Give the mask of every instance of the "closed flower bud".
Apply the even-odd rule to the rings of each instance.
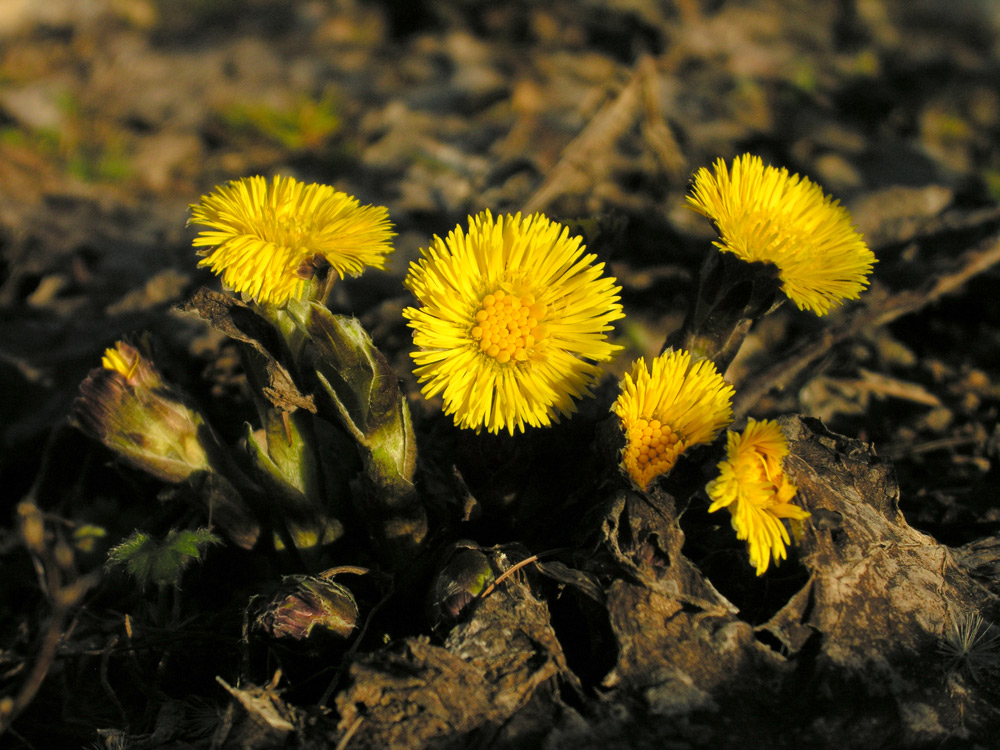
[[[72,419],[82,431],[103,443],[131,464],[165,481],[176,483],[186,480],[195,472],[210,469],[209,457],[202,440],[209,432],[201,415],[185,404],[182,399],[167,387],[153,365],[128,343],[118,342],[115,348],[108,349],[103,359],[103,367],[92,370],[80,387],[80,395],[74,405]]]
[[[358,617],[358,608],[354,597],[348,589],[333,581],[317,576],[286,576],[279,589],[263,607],[256,619],[256,625],[273,638],[287,638],[302,640],[309,638],[314,628],[318,627],[342,638],[347,638],[355,627]]]
[[[431,619],[435,624],[455,622],[464,612],[497,578],[489,557],[475,543],[463,540],[455,543],[444,555],[444,560],[431,586],[429,606]]]
[[[408,563],[411,552],[423,542],[427,533],[426,512],[415,490],[413,481],[416,465],[416,442],[408,406],[401,392],[397,377],[358,320],[333,314],[325,307],[315,302],[308,304],[293,300],[285,308],[296,326],[308,338],[297,354],[297,365],[302,372],[311,372],[326,397],[317,400],[320,415],[343,426],[356,442],[363,465],[365,490],[360,510],[392,565]]]

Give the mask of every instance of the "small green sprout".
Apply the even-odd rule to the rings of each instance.
[[[162,541],[156,540],[144,532],[136,531],[127,539],[109,551],[108,567],[121,565],[144,587],[151,582],[159,586],[176,586],[188,565],[193,561],[200,561],[207,547],[214,544],[220,544],[222,540],[206,528],[192,530],[171,529]]]

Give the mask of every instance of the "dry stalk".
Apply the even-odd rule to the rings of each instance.
[[[670,176],[676,177],[685,173],[687,165],[680,148],[668,124],[657,106],[653,89],[658,71],[656,61],[651,56],[644,56],[638,63],[628,81],[613,99],[607,101],[586,126],[563,150],[558,161],[542,183],[526,201],[522,209],[525,214],[544,210],[558,197],[569,192],[584,193],[596,182],[595,165],[602,163],[601,155],[639,119],[643,135]]]

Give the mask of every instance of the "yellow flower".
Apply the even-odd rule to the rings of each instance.
[[[786,546],[791,540],[781,519],[802,520],[811,514],[791,502],[798,490],[783,473],[782,460],[788,453],[787,442],[777,422],[768,420],[758,421],[750,419],[742,435],[732,432],[727,434],[727,459],[719,463],[720,475],[706,486],[706,492],[712,501],[709,512],[728,507],[738,539],[748,541],[750,561],[760,576],[766,571],[772,557],[776,564],[786,557]]]
[[[329,265],[342,279],[346,272],[356,276],[367,266],[384,268],[386,255],[392,251],[391,238],[393,234],[386,207],[360,206],[357,199],[326,185],[302,183],[291,177],[275,176],[270,186],[262,176],[237,179],[201,198],[199,203],[191,206],[191,223],[212,227],[199,233],[192,243],[206,257],[198,263],[221,277],[226,286],[259,302],[281,305],[302,293],[303,284],[314,277],[318,269]]]
[[[777,265],[785,294],[799,307],[823,315],[846,299],[856,299],[867,285],[875,257],[853,225],[848,211],[824,194],[821,187],[798,175],[789,175],[788,170],[764,166],[761,158],[746,154],[734,160],[731,173],[722,159],[716,161],[713,174],[703,167],[694,176],[693,194],[687,197],[689,206],[712,221],[720,237],[716,246],[749,262],[763,261]]]
[[[594,264],[595,254],[585,254],[580,237],[570,237],[568,229],[542,215],[494,217],[487,211],[469,219],[468,233],[458,226],[444,240],[436,236],[418,261],[411,264],[405,283],[422,306],[404,309],[418,350],[412,354],[425,397],[442,394],[445,414],[453,414],[457,426],[494,432],[546,425],[576,411],[574,400],[588,394],[602,369],[595,363],[608,361],[621,348],[606,341],[611,322],[624,316],[614,278],[603,276],[604,263]]]
[[[621,384],[621,392],[612,409],[621,421],[627,442],[623,454],[622,466],[637,486],[644,491],[654,478],[670,471],[681,454],[691,446],[712,442],[721,430],[732,421],[731,400],[735,389],[726,383],[710,360],[702,360],[692,365],[690,352],[671,349],[653,360],[651,373],[642,358],[634,363],[631,375],[626,374]]]

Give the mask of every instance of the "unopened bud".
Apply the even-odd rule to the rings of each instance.
[[[209,458],[201,439],[209,432],[203,418],[165,385],[155,368],[134,347],[119,341],[116,347],[107,350],[102,361],[103,367],[92,370],[80,387],[80,394],[73,407],[73,420],[84,432],[103,443],[133,465],[169,482],[182,482],[195,472],[210,469]]]
[[[115,346],[106,350],[102,360],[102,366],[108,370],[118,372],[130,386],[141,386],[149,389],[162,387],[163,383],[158,373],[153,367],[150,361],[142,356],[139,351],[129,343],[122,341],[118,341]]]
[[[413,483],[416,465],[416,442],[408,406],[400,390],[398,379],[384,356],[377,348],[358,320],[334,314],[318,303],[308,304],[292,300],[286,311],[308,339],[297,355],[299,370],[313,373],[320,388],[329,398],[316,400],[321,415],[341,424],[356,441],[363,464],[366,489],[364,511],[373,531],[394,564],[404,564],[413,550],[421,544],[427,535],[426,512],[417,495]]]
[[[452,623],[459,618],[474,600],[484,593],[487,587],[495,581],[496,575],[489,558],[473,541],[458,541],[443,554],[443,562],[433,582],[429,601],[431,618],[435,625],[443,622]]]
[[[283,579],[280,589],[263,608],[256,621],[257,626],[274,638],[287,638],[302,640],[309,638],[314,628],[326,630],[342,638],[348,637],[355,627],[358,617],[358,608],[354,597],[348,589],[334,581],[316,576],[289,576]]]

